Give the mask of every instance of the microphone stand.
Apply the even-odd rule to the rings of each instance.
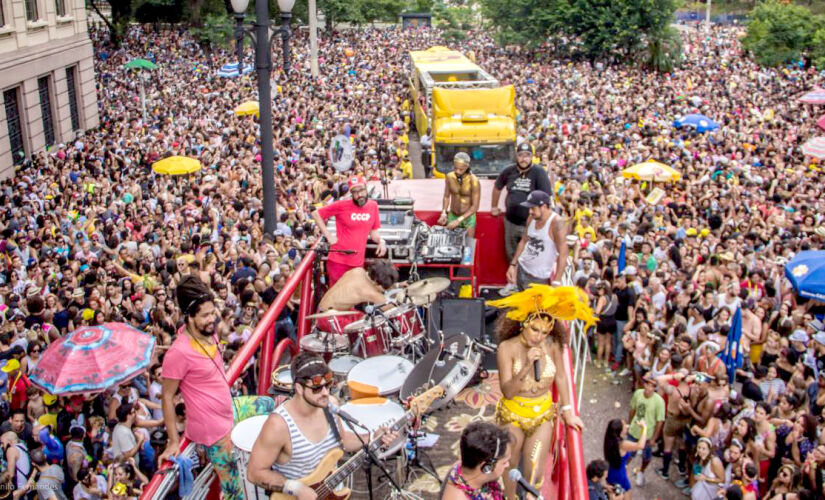
[[[362,449],[368,458],[364,465],[364,469],[367,481],[367,485],[370,500],[373,500],[373,493],[371,468],[373,464],[379,469],[388,480],[396,492],[400,493],[403,491],[398,485],[390,473],[386,469],[374,452],[370,447],[369,441],[365,441],[357,431],[354,423],[347,419],[341,417],[340,420],[345,423],[357,438],[362,445]],[[365,431],[369,434],[370,430],[358,422],[357,426]]]

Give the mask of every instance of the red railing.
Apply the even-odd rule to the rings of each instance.
[[[312,268],[316,253],[312,249],[303,259],[260,321],[248,340],[240,350],[231,364],[227,373],[227,378],[230,387],[243,372],[248,362],[260,347],[258,382],[257,394],[266,394],[270,386],[272,369],[277,365],[288,348],[293,355],[298,352],[298,345],[290,339],[283,339],[275,348],[275,323],[297,288],[301,284],[301,301],[299,307],[297,335],[298,341],[306,333],[307,323],[306,317],[313,301],[312,280]],[[161,467],[141,494],[141,500],[155,499],[164,477],[173,464],[167,461]],[[179,449],[182,453],[190,443],[189,439],[183,438]]]
[[[227,373],[229,384],[233,384],[242,373],[248,362],[261,346],[257,393],[266,394],[271,383],[272,369],[277,366],[288,349],[292,355],[298,353],[301,338],[308,332],[309,322],[306,318],[313,302],[312,268],[316,254],[314,250],[306,255],[267,311],[250,337],[235,357]],[[555,456],[548,460],[543,491],[544,498],[562,500],[586,500],[588,494],[581,435],[579,431],[565,426],[559,418],[555,434]],[[297,328],[297,343],[285,338],[275,346],[275,322],[300,284],[301,292]],[[172,466],[172,462],[165,462],[144,490],[140,500],[162,500],[156,497],[164,477]],[[578,413],[570,350],[566,347],[563,368],[568,375],[568,391],[574,410]],[[181,453],[191,442],[183,437],[180,448]],[[217,498],[217,487],[213,483],[210,498]]]

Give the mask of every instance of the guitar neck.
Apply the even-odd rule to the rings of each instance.
[[[356,470],[369,458],[363,449],[358,452],[333,473],[324,480],[324,484],[330,491],[339,484]],[[390,429],[391,432],[396,432],[406,426],[411,419],[412,413],[408,412],[392,425]],[[370,451],[374,452],[380,448],[381,444],[380,440],[376,439],[368,445]]]

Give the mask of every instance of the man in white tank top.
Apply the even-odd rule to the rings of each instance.
[[[312,472],[330,450],[340,447],[350,452],[362,449],[362,443],[354,433],[347,432],[337,416],[333,417],[336,424],[340,444],[325,412],[331,401],[329,390],[333,382],[333,373],[320,355],[304,351],[298,354],[291,363],[291,374],[294,381],[294,396],[278,407],[268,418],[251,451],[247,471],[248,480],[270,492],[282,492],[296,497],[300,500],[316,498],[316,492],[299,480]],[[392,443],[399,434],[386,432],[380,437],[385,445]],[[362,435],[361,439],[368,440],[370,436]]]
[[[568,249],[566,243],[566,232],[563,221],[550,207],[550,197],[545,191],[535,190],[530,193],[527,200],[520,204],[530,209],[526,227],[507,272],[508,283],[517,285],[519,290],[524,290],[531,283],[548,284],[561,281],[568,257]]]

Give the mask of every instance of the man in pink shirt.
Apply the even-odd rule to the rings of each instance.
[[[355,253],[330,252],[327,262],[327,275],[330,288],[348,270],[358,267],[362,267],[364,263],[367,238],[379,244],[375,254],[381,258],[386,252],[386,244],[379,234],[380,224],[377,202],[368,199],[366,182],[363,177],[355,176],[349,179],[348,184],[351,199],[340,200],[312,212],[313,218],[330,245],[331,250],[351,250]],[[335,216],[336,236],[331,236],[326,227],[326,220]]]
[[[218,475],[224,500],[243,499],[243,491],[232,449],[230,434],[233,424],[232,400],[215,329],[216,313],[212,295],[207,286],[195,275],[188,275],[182,279],[176,290],[178,304],[185,317],[185,324],[164,356],[162,370],[162,409],[168,437],[167,449],[159,457],[160,463],[178,453],[180,437],[177,431],[174,398],[179,389],[184,399],[186,414],[185,436],[190,440],[203,446]]]

